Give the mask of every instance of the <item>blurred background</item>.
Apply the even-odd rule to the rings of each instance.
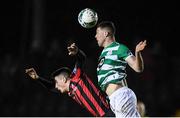
[[[178,10],[179,6],[176,1],[154,1],[129,1],[113,0],[109,1],[101,0],[67,0],[63,1],[59,0],[7,0],[1,2],[1,27],[0,60],[0,116],[85,116],[91,116],[87,111],[66,95],[52,93],[44,88],[34,81],[29,78],[25,73],[26,68],[34,67],[40,76],[47,78],[56,69],[63,66],[67,66],[73,69],[75,60],[71,57],[68,56],[66,48],[69,40],[74,40],[79,47],[86,53],[87,57],[86,66],[85,70],[95,83],[97,83],[96,72],[97,61],[102,49],[98,48],[95,38],[95,28],[89,29],[85,29],[79,25],[77,17],[79,12],[83,9],[87,7],[94,9],[98,13],[99,19],[98,23],[103,20],[110,20],[114,22],[117,29],[116,40],[128,46],[133,53],[136,45],[139,41],[146,39],[148,44],[146,48],[142,53],[144,58],[145,68],[144,72],[140,74],[135,73],[130,67],[127,67],[128,79],[128,86],[133,89],[137,96],[137,99],[143,101],[146,107],[146,116],[180,116],[180,80],[179,76],[180,70],[180,62],[179,45],[176,40],[179,40],[180,15]]]

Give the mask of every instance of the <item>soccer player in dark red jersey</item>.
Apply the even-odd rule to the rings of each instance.
[[[77,57],[76,58],[76,63],[74,68],[72,72],[71,71],[69,68],[65,67],[63,67],[53,72],[51,76],[52,80],[48,80],[38,76],[38,75],[34,69],[35,68],[26,69],[26,73],[33,79],[37,80],[41,83],[47,88],[53,91],[56,89],[57,90],[62,93],[69,93],[67,94],[71,97],[78,103],[82,106],[86,108],[93,116],[100,117],[111,117],[115,116],[114,114],[111,110],[107,99],[105,94],[101,93],[100,89],[97,88],[93,83],[89,77],[84,73],[83,68],[83,64],[85,60],[86,57],[84,53],[73,43],[68,48],[69,55]]]

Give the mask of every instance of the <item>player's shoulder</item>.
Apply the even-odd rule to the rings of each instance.
[[[119,48],[122,49],[128,49],[128,47],[124,44],[123,43],[119,43]]]

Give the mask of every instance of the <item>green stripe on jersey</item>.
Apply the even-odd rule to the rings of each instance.
[[[104,62],[105,64],[117,66],[126,66],[127,63],[123,61],[117,60],[106,59]]]

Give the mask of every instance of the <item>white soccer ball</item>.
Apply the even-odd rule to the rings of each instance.
[[[81,10],[79,14],[78,15],[78,21],[82,27],[87,28],[91,28],[95,26],[97,24],[98,18],[97,12],[89,8],[84,8],[86,9]]]

